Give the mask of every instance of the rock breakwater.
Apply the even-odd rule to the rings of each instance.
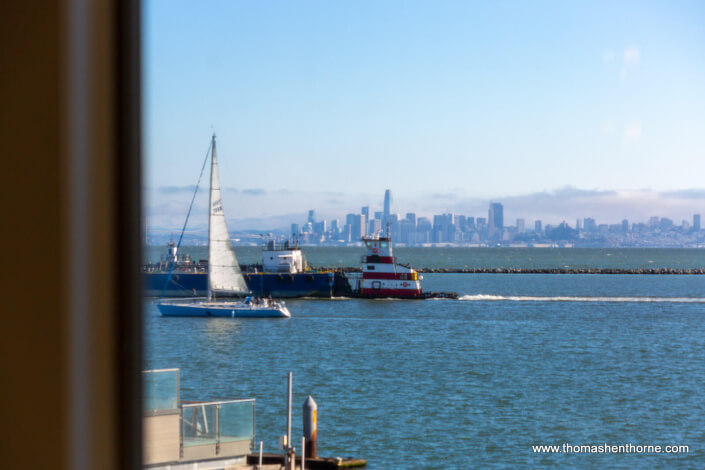
[[[420,273],[457,273],[480,274],[618,274],[623,275],[627,274],[642,275],[705,275],[705,268],[511,268],[498,267],[494,268],[415,268]],[[360,272],[360,269],[355,267],[323,267],[316,269],[349,272]]]

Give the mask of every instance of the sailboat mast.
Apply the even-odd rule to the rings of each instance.
[[[227,295],[246,293],[250,291],[242,274],[232,245],[232,241],[228,230],[224,211],[220,184],[215,135],[211,144],[211,177],[209,203],[209,279],[209,293],[211,297],[223,293]]]
[[[212,267],[211,264],[213,261],[211,254],[211,246],[210,242],[211,238],[211,225],[212,197],[212,193],[214,168],[216,164],[216,146],[215,133],[213,133],[211,147],[211,169],[210,173],[209,196],[208,228],[209,252],[209,267],[207,271],[208,298],[209,300],[214,296],[211,288],[211,271]]]

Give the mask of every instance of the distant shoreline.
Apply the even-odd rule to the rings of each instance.
[[[554,246],[546,245],[498,245],[456,244],[439,243],[435,244],[415,245],[395,244],[393,249],[490,249],[502,250],[507,249],[516,249],[559,250],[618,250],[705,250],[705,244],[691,245],[669,245],[665,246],[661,245],[625,246],[613,245],[578,245],[574,244]],[[333,245],[324,244],[320,245],[312,244],[300,244],[300,248],[325,248],[348,249],[352,248],[360,249],[363,244],[355,244]],[[233,243],[234,248],[261,248],[262,244],[248,243]],[[207,244],[201,242],[195,243],[191,240],[190,243],[182,243],[182,248],[199,247],[207,248]],[[163,243],[153,243],[142,245],[147,248],[162,248],[167,245],[167,241]]]
[[[414,268],[420,273],[452,273],[475,274],[597,274],[638,275],[705,275],[705,268]],[[361,269],[354,267],[337,267],[318,267],[315,269],[326,270],[342,270],[345,272],[359,272]]]

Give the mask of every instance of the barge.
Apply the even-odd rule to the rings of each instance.
[[[298,245],[290,242],[278,243],[274,240],[269,240],[262,249],[262,265],[243,266],[243,276],[249,289],[254,296],[280,298],[313,297],[331,298],[337,290],[344,290],[346,281],[342,275],[331,270],[320,271],[309,268],[306,259]],[[144,265],[142,271],[144,295],[150,297],[191,297],[207,295],[208,285],[208,260],[194,260],[187,254],[178,254],[176,243],[170,242],[167,247],[167,255],[165,259]]]
[[[242,274],[249,289],[256,297],[293,298],[301,297],[324,298],[340,297],[367,298],[421,299],[438,298],[458,299],[458,294],[454,292],[425,292],[422,287],[423,276],[407,264],[398,262],[393,255],[391,238],[387,235],[362,237],[366,253],[361,259],[361,266],[356,272],[346,272],[342,269],[311,269],[298,245],[289,241],[282,243],[270,239],[263,247],[261,265],[244,265]],[[189,255],[178,254],[176,245],[172,241],[168,246],[166,259],[143,266],[144,296],[155,297],[191,297],[207,295],[208,285],[207,276],[208,260],[192,260]],[[169,280],[169,273],[173,264],[173,271]]]

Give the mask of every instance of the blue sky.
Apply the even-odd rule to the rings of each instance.
[[[578,216],[641,217],[641,212],[678,218],[705,206],[705,198],[700,198],[705,172],[705,5],[701,2],[551,2],[233,1],[188,2],[148,0],[144,4],[144,84],[147,211],[157,224],[181,223],[188,197],[177,197],[195,183],[213,130],[217,133],[222,186],[232,188],[225,198],[228,217],[274,224],[315,207],[322,216],[340,217],[366,203],[380,208],[385,188],[393,190],[398,211],[432,212],[447,210],[481,216],[488,199],[514,201],[516,209],[505,203],[507,217],[574,218]],[[547,194],[564,201],[567,187],[583,201],[562,213],[549,214],[535,194]],[[540,204],[534,207],[518,202],[525,199]]]

